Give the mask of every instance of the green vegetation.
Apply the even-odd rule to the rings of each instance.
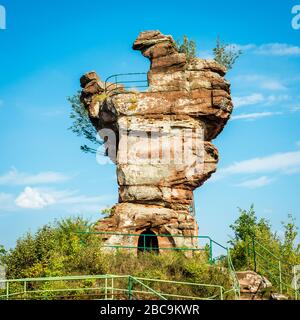
[[[129,252],[125,248],[114,251],[101,250],[101,240],[98,235],[75,233],[77,231],[88,231],[91,227],[90,223],[80,218],[69,218],[45,226],[33,234],[29,233],[17,241],[16,247],[8,252],[5,257],[8,278],[31,278],[76,275],[98,275],[105,274],[130,275],[139,277],[212,284],[221,285],[225,288],[230,289],[230,277],[228,271],[216,265],[211,267],[207,262],[208,258],[207,253],[196,254],[188,259],[182,252],[168,252],[158,255],[151,253],[145,253],[137,256],[133,251]],[[181,289],[181,294],[192,295],[211,295],[218,294],[218,288],[192,288],[186,287]],[[161,288],[157,283],[156,288],[175,294],[179,291],[170,284],[162,284]],[[39,289],[54,289],[60,284],[56,282],[45,282]],[[232,297],[233,292],[227,296]]]
[[[114,207],[110,207],[103,209],[101,212],[101,214],[105,217],[111,217],[109,216],[113,215],[114,211]]]
[[[0,259],[6,264],[7,278],[33,278],[78,275],[101,275],[105,274],[130,275],[137,277],[177,281],[220,285],[227,289],[232,288],[232,280],[226,264],[226,259],[221,259],[213,265],[208,264],[208,252],[195,253],[188,257],[182,252],[164,252],[159,255],[152,253],[142,253],[136,256],[136,252],[125,249],[109,250],[110,249],[101,250],[102,243],[99,235],[84,232],[93,230],[93,225],[88,221],[79,217],[60,220],[44,226],[34,234],[28,233],[17,241],[16,247],[6,252],[0,245]],[[237,220],[230,226],[233,231],[234,235],[230,242],[231,247],[230,251],[235,270],[254,270],[253,255],[249,254],[249,244],[252,249],[252,238],[256,239],[262,247],[257,247],[257,265],[259,262],[259,272],[267,277],[279,292],[280,286],[292,296],[290,289],[291,273],[291,265],[300,265],[300,245],[296,245],[296,239],[298,234],[294,218],[289,214],[287,222],[283,223],[284,234],[281,238],[273,231],[269,222],[264,219],[258,219],[253,206],[248,210],[240,209],[240,214]],[[180,293],[185,295],[212,296],[217,294],[217,288],[185,288],[180,289]],[[177,289],[166,283],[160,284],[156,283],[154,289],[175,294]],[[39,289],[54,289],[61,285],[57,282],[44,282],[39,284]],[[282,260],[281,268],[283,284],[278,283],[278,267],[276,257]],[[79,287],[85,283],[75,281],[72,285]],[[112,209],[108,208],[102,214],[109,215]],[[54,292],[46,296],[56,298]],[[232,298],[233,291],[224,298]],[[264,260],[260,259],[259,252],[263,254]],[[69,283],[60,284],[68,288]]]
[[[73,271],[72,263],[74,263],[73,259],[75,258],[81,247],[80,240],[86,240],[84,236],[79,237],[75,232],[88,230],[90,226],[88,222],[80,218],[69,218],[50,224],[44,226],[34,234],[28,233],[22,238],[18,240],[15,248],[6,253],[5,262],[7,266],[7,274],[9,278],[37,277],[52,276],[59,276]]]
[[[270,222],[264,219],[258,219],[252,205],[248,211],[240,209],[240,216],[231,227],[234,233],[234,238],[230,241],[231,245],[231,255],[234,265],[237,270],[255,270],[266,277],[270,281],[277,292],[284,292],[293,297],[295,293],[292,281],[294,276],[293,271],[293,266],[300,264],[300,245],[295,243],[298,233],[295,223],[295,219],[289,214],[287,222],[282,223],[284,234],[280,237],[276,232],[272,231]]]
[[[263,218],[259,219],[257,217],[253,206],[251,206],[249,210],[245,210],[239,209],[240,215],[238,219],[230,226],[234,233],[234,237],[230,242],[232,247],[231,252],[232,257],[235,268],[240,270],[248,268],[247,253],[247,246],[251,238],[255,238],[258,242],[283,261],[284,261],[292,265],[300,264],[300,244],[296,245],[296,240],[298,233],[295,223],[295,219],[289,214],[287,222],[282,223],[284,231],[283,239],[279,237],[276,232],[273,232],[270,222]]]
[[[138,257],[132,252],[124,251],[120,250],[115,253],[110,251],[101,250],[101,240],[99,236],[92,234],[75,233],[78,231],[88,231],[91,227],[90,223],[81,218],[69,218],[45,226],[40,229],[34,234],[28,233],[22,238],[18,240],[15,248],[7,252],[5,259],[7,266],[7,274],[9,278],[17,278],[74,275],[115,274],[129,274],[141,277],[152,277],[156,278],[167,279],[204,282],[210,281],[217,276],[219,284],[219,272],[215,272],[215,268],[211,267],[207,264],[207,253],[198,254],[191,258],[186,258],[184,254],[175,252],[171,253],[166,253],[159,255],[148,253],[143,254]]]
[[[214,56],[214,60],[223,66],[228,70],[231,70],[234,64],[239,57],[242,53],[242,51],[236,48],[236,46],[225,44],[221,42],[220,38],[217,38],[217,41],[216,46],[213,50]]]
[[[6,254],[6,251],[3,245],[0,244],[0,265]]]
[[[228,70],[231,70],[236,61],[242,53],[236,46],[227,44],[221,42],[220,38],[217,38],[216,46],[213,50],[214,60],[223,66]],[[178,40],[176,43],[176,49],[181,53],[185,53],[187,58],[188,62],[195,58],[196,58],[196,50],[197,46],[195,41],[191,40],[184,34],[183,41]]]
[[[191,59],[196,57],[196,44],[193,40],[189,40],[187,36],[185,34],[182,43],[179,39],[176,43],[176,47],[179,52],[185,54],[187,58],[188,63]]]
[[[103,145],[103,141],[99,139],[97,131],[91,122],[88,115],[88,111],[84,107],[80,100],[80,92],[79,92],[73,96],[68,98],[69,103],[70,102],[72,110],[70,115],[70,119],[74,122],[69,129],[78,136],[86,139],[95,146],[98,147]],[[92,148],[86,145],[82,145],[81,148],[82,151],[88,153],[94,153],[99,152],[94,148]],[[102,100],[106,97],[103,95],[99,95],[94,98],[97,99]]]

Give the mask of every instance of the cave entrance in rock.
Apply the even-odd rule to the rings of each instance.
[[[159,254],[159,250],[158,239],[156,235],[152,230],[148,228],[140,234],[138,241],[138,253],[146,252],[150,252],[154,253]]]

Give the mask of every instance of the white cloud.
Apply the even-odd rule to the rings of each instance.
[[[57,172],[43,172],[35,174],[30,174],[22,172],[19,172],[17,169],[13,168],[10,171],[0,176],[0,185],[34,185],[41,184],[58,183],[63,182],[69,179],[70,179],[70,177],[64,174]]]
[[[226,168],[220,169],[214,177],[214,180],[218,180],[227,176],[239,174],[247,174],[270,173],[278,173],[291,174],[299,172],[300,168],[300,151],[293,152],[279,153],[259,158],[255,158],[234,163]]]
[[[284,43],[265,43],[267,44],[257,45],[253,44],[241,45],[236,45],[237,48],[245,52],[246,51],[252,52],[252,53],[260,55],[277,56],[299,56],[300,54],[300,47],[298,46],[293,45]]]
[[[257,45],[253,44],[241,45],[237,44],[233,44],[234,47],[238,50],[240,50],[244,52],[247,51],[251,50],[257,47],[255,46]]]
[[[286,88],[283,84],[276,80],[270,79],[269,79],[262,80],[261,85],[261,86],[263,89],[274,90],[285,90]]]
[[[239,184],[236,186],[243,187],[251,189],[259,188],[270,184],[270,183],[274,181],[274,179],[270,178],[267,177],[267,176],[263,176],[255,179],[247,180]]]
[[[287,88],[282,82],[282,81],[265,75],[255,74],[250,74],[246,75],[239,75],[233,78],[233,80],[237,82],[240,86],[241,83],[248,87],[249,87],[249,84],[254,85],[263,89],[265,89],[273,91],[286,90]]]
[[[36,189],[34,189],[30,187],[26,187],[24,191],[17,197],[15,201],[16,205],[22,208],[40,209],[48,206],[55,203],[56,201],[52,195],[47,193],[42,193]]]
[[[89,208],[94,205],[97,205],[98,209],[104,199],[105,200],[109,198],[106,196],[92,196],[80,195],[75,191],[62,190],[58,191],[57,190],[41,189],[36,188],[26,187],[22,193],[16,198],[15,203],[18,207],[22,208],[39,209],[45,208],[52,205],[67,205],[68,207],[72,205],[77,205],[74,207],[79,207],[83,209]]]
[[[255,49],[255,53],[262,55],[282,56],[291,56],[296,55],[296,56],[300,55],[300,47],[288,44],[280,43],[270,43],[268,44],[264,44],[259,46]]]
[[[258,93],[255,93],[250,95],[241,97],[233,97],[234,106],[237,108],[240,107],[248,105],[253,105],[258,104],[264,102],[264,97],[263,95]]]
[[[269,117],[271,116],[283,114],[280,112],[260,112],[258,113],[254,113],[244,114],[236,115],[231,117],[231,120],[255,120],[261,118]]]
[[[233,97],[234,108],[235,107],[236,108],[253,105],[258,105],[258,104],[267,106],[276,104],[281,103],[290,99],[290,96],[286,94],[276,95],[264,95],[260,93],[255,93],[250,95],[237,97]]]
[[[290,96],[286,94],[281,94],[283,95],[270,95],[265,97],[265,105],[271,105],[281,103],[285,101],[287,101],[291,99],[291,97]]]
[[[300,105],[296,105],[292,106],[289,108],[291,112],[295,113],[293,112],[299,112],[300,110]]]

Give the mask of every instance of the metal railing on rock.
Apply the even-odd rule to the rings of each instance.
[[[135,92],[142,92],[147,91],[148,87],[148,84],[147,73],[124,73],[122,74],[115,74],[108,77],[105,81],[105,93],[108,94],[126,93]]]

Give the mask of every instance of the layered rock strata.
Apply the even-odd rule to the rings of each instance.
[[[110,217],[100,220],[95,228],[99,231],[131,233],[138,234],[151,231],[157,234],[167,234],[178,235],[178,237],[158,237],[159,246],[195,247],[198,239],[191,237],[197,235],[197,223],[193,214],[193,190],[203,184],[216,170],[219,155],[217,149],[211,142],[221,132],[229,118],[233,108],[230,92],[230,83],[224,79],[226,69],[214,61],[197,58],[188,59],[185,54],[179,52],[172,37],[164,35],[158,31],[141,32],[133,45],[133,50],[139,50],[150,62],[150,69],[147,75],[148,89],[141,92],[116,82],[102,82],[95,72],[89,72],[80,79],[82,89],[81,100],[87,110],[92,123],[105,141],[108,155],[116,163],[119,188],[119,202],[114,208]],[[116,236],[106,236],[107,243],[115,245],[137,245],[139,237]]]

